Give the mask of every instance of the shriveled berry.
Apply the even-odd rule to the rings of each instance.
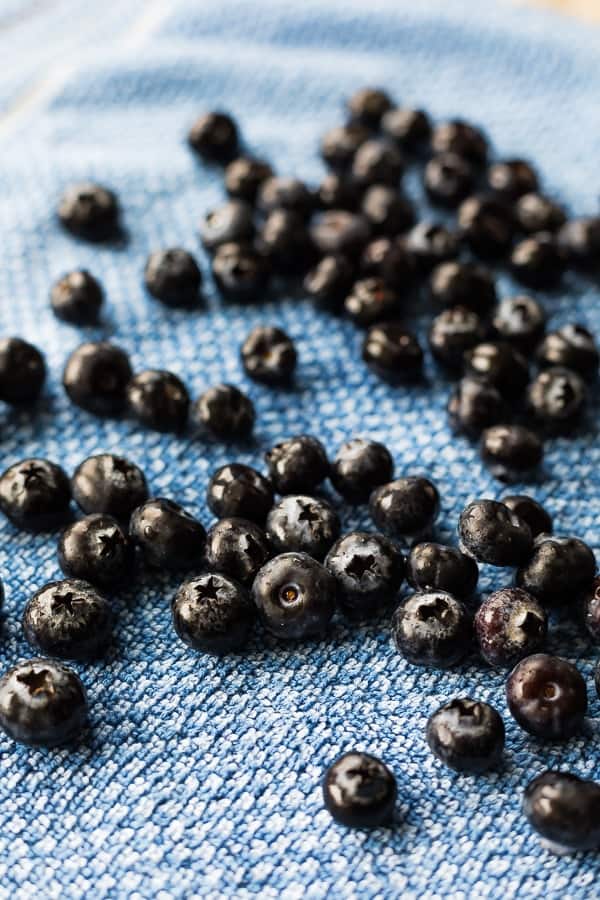
[[[282,498],[270,511],[266,523],[266,532],[271,545],[276,553],[295,551],[307,554],[320,562],[340,534],[340,521],[336,512],[329,503],[321,499],[307,496],[290,494]]]
[[[515,215],[519,229],[527,234],[533,234],[541,232],[555,232],[566,222],[566,214],[562,206],[551,199],[541,194],[533,192],[522,195],[515,206]]]
[[[134,510],[130,522],[130,531],[132,539],[139,548],[146,564],[154,568],[170,570],[190,570],[201,566],[205,540],[205,531],[201,523],[181,506],[169,499],[159,497],[148,500]]]
[[[421,376],[423,364],[423,352],[416,337],[405,329],[400,322],[389,321],[373,325],[368,331],[364,340],[362,350],[362,358],[369,367],[379,378],[392,384],[400,384],[415,381]]]
[[[220,384],[206,390],[193,404],[192,415],[195,421],[216,438],[224,440],[237,440],[248,437],[253,430],[255,419],[255,413],[254,406],[250,398],[236,387],[229,384]]]
[[[383,279],[376,277],[368,277],[355,282],[351,291],[344,300],[344,309],[349,318],[356,324],[363,327],[368,327],[376,322],[394,315],[399,309],[399,296],[395,291],[388,287]]]
[[[423,176],[424,186],[428,196],[433,203],[444,207],[455,208],[471,193],[475,182],[475,172],[472,166],[465,158],[453,153],[445,153],[433,157],[426,165]]]
[[[431,126],[429,118],[426,112],[420,109],[402,108],[394,108],[387,111],[382,118],[381,123],[382,132],[390,139],[396,142],[401,149],[411,153],[415,153],[423,150],[427,147],[431,134]]]
[[[583,541],[574,537],[560,537],[541,533],[536,539],[529,558],[519,569],[516,576],[516,583],[525,590],[534,595],[543,606],[558,606],[569,609],[585,591],[590,589],[596,570],[596,560],[592,549]]]
[[[542,233],[528,237],[516,245],[512,251],[510,259],[510,263],[514,276],[524,285],[539,289],[551,289],[557,287],[562,277],[565,267],[564,257],[557,245],[554,236],[549,233]]]
[[[207,213],[200,228],[202,244],[210,252],[214,252],[220,245],[232,243],[241,243],[252,240],[255,230],[252,209],[248,204],[239,200],[231,200],[220,207]]]
[[[515,222],[512,210],[502,199],[488,195],[475,195],[463,201],[458,211],[458,228],[463,239],[476,255],[486,259],[495,259],[507,253],[512,243],[515,231]]]
[[[339,592],[339,602],[345,614],[352,618],[371,618],[395,598],[403,581],[405,566],[403,556],[395,544],[380,534],[364,532],[350,532],[339,539],[330,550],[324,564],[337,581]]]
[[[325,807],[336,821],[346,826],[354,828],[370,828],[389,824],[393,816],[397,795],[396,781],[392,773],[382,761],[372,755],[361,752],[353,751],[340,756],[328,769],[323,782],[323,795]]]
[[[222,296],[226,299],[238,302],[250,302],[260,298],[267,286],[271,271],[269,262],[264,255],[258,253],[250,244],[231,242],[219,246],[214,255],[211,264],[212,274],[217,288]]]
[[[347,101],[347,109],[352,121],[356,121],[370,128],[377,128],[384,114],[392,108],[392,102],[388,93],[384,89],[366,87],[355,92]]]
[[[90,514],[70,525],[62,532],[58,547],[58,561],[63,572],[70,578],[79,579],[104,588],[110,588],[122,582],[131,576],[133,565],[133,545],[127,533],[114,517],[104,514]]]
[[[251,585],[260,568],[271,558],[272,553],[267,536],[261,527],[246,519],[233,517],[221,519],[211,526],[206,537],[205,559],[207,568],[213,572],[218,572],[234,579],[244,585]]]
[[[47,460],[39,458],[29,458],[10,466],[0,477],[0,509],[16,528],[36,532],[54,529],[68,520],[70,516],[71,489],[68,477],[61,467]]]
[[[493,192],[501,195],[507,199],[514,200],[523,195],[536,191],[538,187],[538,180],[536,172],[532,165],[523,159],[512,159],[491,164],[487,172],[487,180],[488,186]]]
[[[532,551],[532,536],[528,525],[500,502],[484,499],[469,503],[460,515],[458,530],[461,549],[478,561],[497,566],[516,566],[528,559]]]
[[[432,321],[428,335],[429,346],[434,357],[438,362],[450,369],[461,371],[463,364],[464,354],[485,340],[488,329],[479,314],[464,306],[454,306],[444,310],[437,316]]]
[[[457,387],[450,397],[447,407],[448,418],[450,426],[455,433],[463,434],[475,439],[486,429],[505,420],[508,414],[507,405],[497,389],[476,378],[466,377],[461,379]]]
[[[229,114],[217,111],[202,114],[194,123],[188,135],[188,142],[194,151],[207,161],[211,162],[224,163],[233,158],[237,152],[239,140],[238,130],[235,121]]]
[[[215,471],[210,480],[207,491],[207,504],[217,518],[236,517],[248,519],[262,525],[265,521],[267,515],[273,504],[274,494],[273,486],[270,481],[254,469],[242,464],[232,463],[221,467]]]
[[[469,616],[463,604],[451,594],[443,591],[413,593],[397,608],[392,618],[392,636],[397,649],[411,664],[439,668],[448,668],[460,661],[469,650],[471,631]]]
[[[182,248],[170,248],[151,253],[147,260],[144,272],[145,285],[150,294],[164,304],[171,307],[189,307],[195,305],[199,299],[199,292],[202,282],[202,273],[193,255]]]
[[[565,659],[544,654],[535,654],[520,661],[512,671],[506,684],[506,696],[509,709],[513,717],[524,730],[537,737],[552,740],[565,740],[580,730],[587,708],[587,691],[585,681],[577,668]]]
[[[431,592],[440,591],[450,593],[460,599],[468,599],[473,593],[477,585],[479,574],[478,566],[474,560],[456,548],[437,543],[422,542],[412,546],[407,562],[407,577],[410,584],[419,591]]]
[[[105,513],[126,522],[135,508],[144,503],[148,495],[148,488],[143,471],[134,463],[122,457],[106,453],[92,456],[83,461],[75,471],[71,481],[73,497],[80,508],[86,513]]]
[[[23,616],[23,628],[26,639],[34,648],[50,656],[68,659],[82,660],[96,658],[103,652],[111,635],[113,618],[110,605],[104,596],[85,581],[72,579],[49,583],[34,593],[25,608]]]
[[[577,373],[563,367],[554,367],[543,370],[531,383],[527,393],[527,406],[534,419],[543,429],[552,434],[570,434],[582,416],[586,404],[587,394],[585,383]]]
[[[446,703],[429,717],[426,729],[427,742],[433,754],[446,765],[458,772],[473,773],[480,773],[495,767],[500,763],[504,747],[505,729],[503,721],[499,713],[489,704],[466,697],[460,697]]]
[[[535,432],[523,426],[512,424],[498,424],[487,428],[483,433],[480,447],[482,459],[494,476],[501,480],[508,481],[515,479],[520,479],[529,475],[540,465],[543,459],[543,443]]]
[[[369,503],[369,511],[372,519],[377,527],[388,536],[410,542],[425,536],[430,532],[439,513],[440,503],[439,492],[433,483],[426,478],[418,476],[407,476],[393,481],[376,488],[371,495]]]
[[[464,362],[465,374],[474,378],[479,378],[495,388],[504,396],[508,398],[520,397],[527,386],[529,375],[527,359],[506,342],[485,342],[466,352],[464,356]]]
[[[259,189],[263,182],[274,174],[271,165],[262,159],[244,156],[236,159],[229,163],[225,170],[224,177],[224,185],[229,196],[253,205]]]
[[[480,605],[475,616],[475,631],[481,654],[491,665],[501,667],[512,667],[520,660],[542,649],[546,641],[548,622],[547,614],[533,596],[518,588],[506,588],[494,592]]]
[[[546,315],[542,305],[532,298],[524,295],[519,295],[503,299],[496,308],[492,320],[492,328],[494,337],[498,340],[508,342],[522,353],[526,354],[531,352],[541,340],[545,331]]]
[[[119,207],[116,195],[109,189],[91,182],[83,182],[67,189],[60,200],[58,210],[58,216],[62,226],[74,235],[90,241],[103,241],[112,237],[118,232],[119,218]]]
[[[393,460],[387,448],[379,442],[361,438],[353,438],[340,446],[331,464],[330,479],[337,492],[343,496],[350,503],[362,503],[367,501],[373,489],[392,480],[394,467]]]
[[[553,525],[552,518],[543,506],[534,499],[526,495],[511,495],[502,498],[501,502],[528,524],[534,538],[543,533],[550,534],[553,529]]]
[[[81,345],[69,356],[63,374],[63,386],[70,400],[76,405],[90,413],[100,416],[109,416],[121,413],[126,404],[126,388],[133,374],[127,353],[119,347],[108,342],[89,342]]]
[[[63,276],[53,285],[50,296],[51,307],[55,315],[61,320],[78,325],[88,325],[96,322],[103,302],[103,292],[102,287],[98,280],[86,270],[75,270]]]
[[[576,372],[585,378],[593,378],[597,373],[600,360],[600,354],[594,336],[582,325],[575,323],[569,323],[555,331],[548,333],[537,349],[537,362],[541,367],[561,366]]]
[[[242,649],[247,642],[255,619],[255,612],[245,589],[238,583],[218,573],[206,573],[183,583],[174,598],[171,606],[174,628],[182,641],[195,649],[215,655],[221,655]]]
[[[465,121],[456,119],[436,126],[433,131],[432,138],[432,148],[435,153],[443,153],[450,152],[455,153],[465,158],[475,165],[483,165],[486,161],[488,150],[487,139],[479,129]]]
[[[242,345],[241,350],[242,363],[247,374],[254,380],[268,384],[284,384],[290,382],[296,366],[297,354],[293,341],[282,329],[271,326],[257,326],[250,333]]]
[[[451,261],[442,263],[433,270],[429,282],[430,296],[436,305],[453,308],[459,306],[466,307],[480,314],[484,314],[494,307],[497,301],[497,295],[494,280],[490,272],[481,266],[465,262]]]
[[[566,851],[596,850],[600,845],[600,785],[592,781],[582,779],[571,773],[548,770],[539,775],[529,782],[523,794],[523,813],[533,828],[551,845],[547,848],[562,854]]]
[[[190,400],[187,389],[179,377],[172,373],[164,370],[145,370],[132,378],[127,387],[127,401],[130,414],[142,424],[157,431],[165,432],[182,430],[187,422]]]
[[[265,456],[270,478],[276,491],[283,495],[293,493],[311,493],[329,475],[329,463],[325,449],[318,439],[310,435],[299,435],[280,442],[267,451]]]

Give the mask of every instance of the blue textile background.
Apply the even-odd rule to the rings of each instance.
[[[221,304],[206,277],[206,309],[191,315],[167,310],[145,295],[141,275],[148,251],[168,245],[187,246],[209,265],[198,244],[198,219],[222,197],[219,176],[195,163],[183,142],[188,126],[205,108],[227,107],[239,118],[249,147],[271,159],[279,172],[319,180],[318,138],[327,126],[342,118],[342,98],[363,83],[385,84],[400,102],[425,105],[437,119],[460,114],[485,124],[499,154],[522,154],[538,160],[546,186],[578,212],[598,212],[600,144],[600,33],[559,17],[501,3],[464,0],[302,0],[223,0],[218,3],[56,0],[52,3],[5,1],[0,6],[3,77],[0,93],[0,334],[20,334],[45,349],[50,369],[49,384],[37,414],[0,410],[2,466],[34,453],[61,462],[69,472],[90,453],[116,450],[144,466],[153,493],[172,496],[210,524],[203,493],[211,470],[231,458],[259,465],[262,450],[280,437],[303,431],[317,433],[331,451],[352,434],[372,435],[391,447],[399,473],[425,472],[439,484],[443,500],[439,534],[451,539],[460,508],[471,498],[503,494],[468,443],[452,440],[443,415],[448,386],[430,366],[426,388],[392,389],[368,374],[359,360],[360,335],[349,323],[334,321],[302,300],[288,298],[250,308]],[[520,813],[520,792],[530,778],[551,765],[600,778],[598,703],[589,677],[597,654],[569,625],[556,625],[549,645],[579,662],[590,683],[590,712],[585,733],[563,745],[543,745],[526,736],[507,715],[502,676],[475,661],[447,674],[411,667],[390,648],[386,619],[358,628],[337,621],[330,641],[284,647],[258,633],[248,654],[218,660],[189,652],[172,633],[169,611],[174,579],[142,576],[116,599],[117,639],[105,662],[77,667],[90,693],[91,728],[75,751],[46,752],[19,747],[0,736],[0,898],[128,897],[407,898],[591,897],[600,871],[595,855],[556,858],[543,851]],[[90,335],[109,335],[130,351],[136,367],[167,367],[184,378],[195,395],[218,380],[233,381],[248,390],[258,410],[255,447],[239,448],[156,435],[127,423],[98,420],[68,405],[59,382],[64,359],[84,335],[52,318],[48,290],[55,277],[75,266],[87,267],[104,282],[107,295],[105,326]],[[502,771],[478,778],[454,775],[435,761],[423,742],[426,716],[444,700],[464,692],[490,701],[504,714],[507,727],[506,763]],[[534,493],[555,515],[559,531],[576,533],[599,550],[600,451],[595,405],[589,428],[575,439],[549,442],[543,481],[516,486]],[[326,764],[354,746],[382,755],[398,777],[400,799],[395,827],[368,833],[343,830],[323,810],[319,784]],[[30,655],[19,624],[22,607],[33,590],[59,574],[54,537],[17,534],[4,520],[0,525],[0,572],[8,593],[0,636],[0,669]],[[55,226],[54,211],[63,186],[91,176],[118,191],[131,241],[122,251],[77,243]],[[296,391],[282,394],[247,382],[237,352],[246,333],[258,322],[279,323],[296,339],[300,358]],[[577,318],[600,334],[599,285],[569,276],[564,290],[544,299],[554,325]],[[342,508],[345,527],[369,526],[364,509]],[[510,572],[484,571],[482,591],[508,583]],[[503,296],[516,287],[501,277]]]

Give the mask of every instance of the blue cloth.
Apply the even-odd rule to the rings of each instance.
[[[439,534],[451,540],[460,508],[476,496],[500,497],[504,490],[483,468],[475,448],[450,436],[443,413],[449,385],[429,366],[427,388],[391,389],[366,372],[359,358],[360,333],[293,297],[249,308],[221,304],[206,277],[206,310],[192,314],[167,310],[144,294],[141,275],[148,251],[170,245],[183,245],[209,264],[198,243],[197,222],[222,196],[219,175],[198,165],[184,144],[186,130],[198,112],[224,106],[239,118],[249,147],[271,159],[279,172],[319,180],[318,137],[342,115],[342,97],[365,83],[383,84],[404,104],[421,104],[439,119],[459,114],[485,124],[499,154],[524,155],[538,161],[546,186],[578,213],[597,213],[600,146],[600,33],[560,17],[501,3],[464,0],[305,0],[298,2],[222,0],[218,3],[60,0],[50,4],[10,1],[0,8],[3,83],[0,93],[0,332],[25,336],[46,351],[51,377],[37,414],[2,409],[2,464],[35,454],[61,462],[69,472],[91,452],[118,451],[144,467],[154,494],[172,496],[210,524],[203,494],[211,471],[232,458],[261,466],[261,452],[278,438],[307,430],[321,437],[331,452],[350,435],[372,435],[391,447],[398,473],[426,472],[440,486],[443,502]],[[173,633],[168,607],[177,579],[143,575],[114,600],[119,623],[115,645],[102,663],[76,666],[89,690],[91,728],[76,750],[45,752],[21,747],[0,736],[0,898],[100,898],[243,897],[284,898],[583,898],[593,896],[600,867],[594,854],[559,859],[542,850],[520,811],[521,791],[530,778],[551,765],[599,778],[597,704],[590,679],[596,653],[568,624],[554,627],[549,646],[579,662],[590,687],[590,713],[584,734],[564,744],[540,744],[525,735],[507,715],[503,676],[474,661],[446,674],[409,666],[390,646],[386,619],[359,628],[337,621],[330,641],[285,647],[258,634],[247,654],[218,660],[188,651]],[[111,337],[131,353],[135,368],[166,367],[183,377],[195,395],[220,380],[238,383],[251,394],[258,411],[255,446],[246,449],[161,436],[127,423],[98,420],[68,404],[59,382],[65,358],[84,335],[52,317],[48,289],[57,276],[76,266],[88,267],[107,288],[105,325],[89,335]],[[481,777],[456,776],[436,762],[423,742],[426,718],[443,700],[465,693],[490,701],[503,713],[508,731],[504,769]],[[590,428],[575,439],[549,441],[543,481],[518,485],[548,505],[561,532],[575,533],[599,549],[600,452],[595,405]],[[398,816],[393,828],[369,833],[343,830],[324,810],[319,786],[325,766],[350,747],[380,754],[399,778]],[[19,534],[1,522],[0,569],[7,595],[0,643],[1,670],[30,655],[19,617],[32,590],[59,576],[54,537]],[[123,251],[76,242],[57,227],[53,213],[63,187],[93,177],[118,191],[131,241]],[[284,394],[249,383],[239,365],[239,346],[252,325],[278,323],[296,339],[300,360],[296,391]],[[598,285],[569,275],[565,289],[544,297],[552,327],[575,318],[600,333]],[[342,508],[345,529],[369,526],[365,509]],[[484,571],[482,591],[508,583],[507,571]],[[503,275],[502,296],[516,289]],[[424,335],[427,314],[416,325]]]

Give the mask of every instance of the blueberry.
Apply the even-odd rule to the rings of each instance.
[[[498,340],[507,342],[523,353],[527,354],[535,348],[542,338],[545,330],[546,316],[544,309],[539,303],[530,297],[522,295],[504,298],[496,308],[492,320],[492,326],[494,337]]]
[[[337,581],[340,604],[344,612],[352,618],[370,618],[395,599],[403,580],[405,566],[403,556],[394,543],[380,534],[354,531],[342,536],[331,548],[325,560],[325,566]]]
[[[64,193],[59,203],[58,210],[58,216],[63,227],[73,234],[89,241],[103,241],[112,237],[118,232],[119,218],[119,207],[116,195],[110,190],[100,185],[89,182],[84,182],[68,188]]]
[[[443,591],[414,593],[404,600],[396,610],[392,618],[392,636],[397,649],[411,664],[437,668],[447,668],[453,666],[464,657],[469,648],[471,636],[471,627],[468,614],[463,604],[451,594]]]
[[[363,197],[361,207],[362,213],[368,221],[374,234],[395,236],[411,227],[415,221],[415,213],[412,202],[405,196],[390,186],[376,184],[368,188]]]
[[[440,591],[450,593],[460,599],[467,600],[473,593],[478,583],[479,571],[476,562],[470,557],[453,547],[431,542],[422,542],[412,546],[407,562],[407,577],[410,584],[419,591],[431,592]]]
[[[290,552],[275,557],[264,565],[255,578],[252,589],[253,599],[265,628],[275,636],[284,639],[299,639],[313,637],[323,637],[332,618],[336,603],[337,587],[335,579],[324,566],[304,553]]]
[[[455,306],[445,310],[433,319],[428,335],[429,346],[434,357],[439,363],[450,369],[461,371],[463,364],[464,354],[485,340],[487,328],[479,314],[464,306]]]
[[[234,517],[249,519],[261,525],[265,522],[267,515],[273,504],[274,491],[271,482],[257,471],[246,465],[233,463],[221,467],[212,475],[207,492],[207,503],[211,511],[219,518]]]
[[[127,521],[135,508],[145,502],[149,493],[143,471],[128,459],[106,453],[92,456],[83,461],[75,471],[71,483],[74,498],[79,507],[86,513],[104,513],[112,516],[121,521]]]
[[[582,607],[583,609],[583,619],[584,625],[588,634],[595,643],[600,643],[600,575],[596,577],[584,594]],[[600,683],[600,676],[597,668],[596,670],[596,684],[597,690]]]
[[[86,270],[74,270],[63,276],[53,285],[50,296],[51,307],[55,315],[60,319],[66,322],[77,325],[87,325],[96,323],[103,303],[103,292],[102,287],[98,280]]]
[[[597,268],[600,258],[600,216],[569,220],[559,229],[557,237],[559,246],[564,254],[569,264],[575,268],[587,270]]]
[[[436,126],[433,131],[432,138],[432,148],[434,152],[439,154],[448,152],[455,153],[465,158],[474,165],[481,166],[487,161],[488,145],[485,135],[476,127],[466,122],[456,119]]]
[[[530,163],[520,159],[513,159],[492,164],[487,171],[487,179],[488,187],[494,192],[510,200],[515,200],[525,194],[535,192],[538,187],[538,178],[534,168]]]
[[[46,366],[44,358],[38,349],[20,338],[13,337],[0,340],[0,400],[13,405],[25,405],[34,403],[39,397],[46,378]]]
[[[356,281],[344,302],[344,309],[348,317],[357,325],[363,327],[368,327],[376,322],[390,317],[399,311],[399,296],[395,291],[388,287],[383,279],[376,277],[370,277]]]
[[[369,220],[363,215],[340,209],[332,209],[324,212],[314,219],[310,228],[311,239],[320,255],[344,255],[353,258],[363,250],[371,235],[371,226]]]
[[[160,432],[181,431],[187,422],[190,401],[188,391],[181,379],[172,373],[164,370],[146,370],[134,376],[127,386],[127,401],[130,414],[143,425]]]
[[[23,629],[27,640],[34,648],[47,655],[66,659],[83,660],[97,658],[104,650],[112,632],[112,613],[110,605],[103,595],[85,581],[73,579],[50,582],[34,593],[25,608],[23,616]]]
[[[543,460],[543,443],[535,432],[530,429],[520,425],[510,424],[497,424],[488,428],[483,432],[481,440],[481,453],[482,459],[496,478],[505,481],[520,480],[531,475]]]
[[[529,377],[529,372],[527,360],[507,342],[485,342],[464,353],[464,367],[466,375],[481,379],[498,390],[501,394],[507,398],[521,397],[527,385]]]
[[[600,786],[592,781],[582,779],[570,773],[547,770],[530,781],[523,794],[523,813],[533,828],[552,845],[547,849],[555,849],[560,855],[565,851],[596,850],[600,845]]]
[[[423,178],[425,190],[432,203],[445,207],[454,208],[460,204],[472,191],[475,181],[475,172],[472,165],[463,157],[453,153],[445,153],[433,157],[425,167]]]
[[[274,446],[264,455],[269,471],[269,475],[276,491],[281,494],[300,493],[311,494],[329,474],[329,463],[325,449],[318,439],[310,435],[298,435],[283,441]]]
[[[195,649],[215,655],[221,655],[242,649],[248,641],[255,617],[255,613],[245,588],[231,579],[216,573],[206,573],[181,584],[172,602],[172,616],[175,630],[183,642]]]
[[[480,314],[484,314],[490,311],[495,305],[497,301],[497,296],[494,279],[487,269],[475,264],[456,261],[449,261],[436,266],[431,275],[429,283],[430,295],[435,304],[444,307],[466,307]]]
[[[256,381],[268,384],[285,384],[290,382],[296,367],[297,359],[297,354],[293,341],[282,329],[271,326],[257,326],[250,333],[241,346],[241,357],[244,369],[247,375]]]
[[[458,772],[477,774],[498,766],[501,760],[504,747],[505,731],[503,720],[497,711],[489,704],[466,697],[454,699],[442,706],[428,718],[426,732],[427,742],[433,754],[446,765]]]
[[[291,277],[304,274],[314,263],[318,253],[302,216],[291,210],[279,208],[273,210],[268,214],[257,239],[257,247],[259,251],[268,261],[274,271],[284,277]]]
[[[385,136],[397,143],[401,149],[411,153],[416,153],[422,151],[426,148],[431,136],[431,125],[427,113],[420,109],[402,108],[394,108],[387,111],[381,119],[381,128]]]
[[[333,169],[343,171],[349,169],[358,148],[369,139],[371,133],[369,129],[357,122],[352,122],[345,125],[332,128],[324,135],[321,141],[321,155],[328,166]]]
[[[271,545],[276,553],[295,551],[307,554],[320,562],[340,534],[340,522],[337,514],[330,504],[323,500],[303,495],[286,495],[270,510],[266,523],[266,531]]]
[[[413,227],[406,236],[406,247],[413,256],[419,270],[425,273],[429,272],[441,263],[455,259],[459,252],[459,243],[456,233],[439,223],[421,222]]]
[[[78,737],[87,719],[87,699],[84,687],[75,672],[57,661],[46,659],[33,659],[19,663],[0,678],[0,726],[8,736],[18,742],[34,746],[56,747],[69,742]]]
[[[550,434],[570,434],[581,418],[586,404],[587,394],[585,383],[577,373],[565,368],[553,367],[541,372],[529,386],[527,394],[527,406],[536,423]]]
[[[356,211],[360,204],[362,195],[362,189],[352,178],[342,173],[328,172],[320,183],[316,193],[316,201],[318,208],[326,210],[337,210]]]
[[[252,157],[239,157],[228,164],[224,174],[224,184],[228,195],[234,199],[241,200],[251,205],[255,203],[258,191],[263,182],[274,174],[270,165],[264,160]]]
[[[379,442],[361,438],[353,438],[340,446],[332,462],[329,477],[336,491],[351,503],[366,503],[373,489],[390,481],[393,476],[394,466],[392,458],[387,448]]]
[[[362,358],[369,367],[379,378],[392,384],[401,384],[417,380],[422,376],[423,358],[423,351],[416,337],[405,329],[401,322],[389,321],[376,324],[369,328],[364,340],[362,350]]]
[[[255,413],[254,406],[250,398],[235,386],[228,384],[220,384],[206,390],[195,402],[192,409],[192,415],[195,421],[204,429],[217,438],[224,440],[237,440],[248,437],[253,431],[255,420]]]
[[[273,176],[264,180],[260,187],[257,198],[257,206],[262,213],[267,214],[276,209],[285,209],[298,215],[305,220],[310,216],[314,208],[315,202],[312,193],[302,181],[296,178]]]
[[[108,342],[89,342],[81,345],[69,356],[63,374],[63,386],[70,400],[77,406],[95,415],[108,416],[121,413],[126,404],[126,388],[133,374],[127,353],[119,347]]]
[[[365,188],[375,184],[382,184],[397,187],[404,170],[404,161],[402,155],[395,144],[386,138],[371,138],[360,145],[353,158],[351,171],[354,179]]]
[[[61,467],[44,459],[36,458],[29,458],[10,466],[0,477],[0,509],[16,528],[34,532],[50,530],[66,522],[70,516],[71,488],[68,477]]]
[[[487,195],[475,195],[463,201],[458,210],[458,224],[459,232],[465,242],[476,255],[483,258],[495,259],[507,253],[512,243],[515,231],[515,222],[512,210],[506,202],[499,198]]]
[[[521,660],[512,671],[506,684],[507,703],[512,716],[523,729],[536,737],[552,740],[565,740],[579,731],[587,710],[587,693],[585,681],[576,667],[569,662],[561,658],[539,653]]]
[[[596,561],[592,549],[584,542],[574,537],[558,537],[541,533],[535,540],[532,553],[519,569],[516,576],[516,583],[525,590],[534,595],[543,606],[559,606],[569,609],[577,599],[591,586],[596,570]]]
[[[144,272],[145,285],[150,294],[164,304],[171,307],[189,307],[197,304],[202,281],[202,273],[193,255],[181,248],[170,248],[151,253],[147,260]]]
[[[566,222],[566,215],[564,209],[554,201],[541,194],[533,192],[522,195],[515,206],[515,214],[519,229],[527,234],[533,234],[541,232],[555,232]]]
[[[424,477],[409,476],[400,478],[376,488],[371,495],[369,503],[370,516],[377,527],[384,533],[391,537],[411,542],[429,534],[439,513],[440,501],[439,492],[433,483]]]
[[[502,498],[502,503],[506,506],[514,513],[527,523],[534,539],[542,533],[550,534],[553,529],[552,518],[542,505],[532,498],[526,495],[511,495]]]
[[[218,572],[234,579],[242,584],[250,586],[259,570],[272,556],[271,549],[265,532],[256,524],[246,519],[232,517],[219,520],[208,531],[206,539],[205,558],[208,569],[213,572]]]
[[[235,243],[242,243],[246,241],[251,241],[254,236],[254,222],[252,208],[244,202],[239,200],[230,200],[222,206],[207,213],[201,225],[200,232],[203,246],[210,252],[214,252],[217,248],[224,244]]]
[[[455,433],[464,434],[472,438],[477,438],[484,430],[505,420],[508,414],[507,405],[497,389],[476,378],[464,377],[460,382],[448,401],[447,409],[450,426]]]
[[[391,288],[403,294],[407,293],[413,286],[417,274],[415,258],[407,248],[403,240],[398,238],[381,237],[370,242],[366,247],[360,259],[360,269],[363,276],[380,278]]]
[[[392,108],[392,102],[387,92],[383,89],[366,87],[355,92],[347,101],[347,109],[352,121],[359,122],[369,128],[377,128],[384,114]]]
[[[354,275],[354,266],[345,256],[324,256],[316,266],[306,276],[304,280],[304,288],[307,293],[324,308],[334,310],[338,309],[351,287]]]
[[[580,324],[570,323],[553,332],[548,333],[537,349],[537,361],[541,367],[561,366],[573,370],[585,378],[591,379],[597,374],[600,358],[600,354],[593,335]]]
[[[341,755],[327,770],[323,782],[323,796],[325,806],[335,821],[346,826],[356,828],[371,828],[389,824],[393,817],[397,796],[397,785],[393,774],[383,762],[370,754],[354,751]]]
[[[562,277],[565,267],[564,257],[553,235],[549,233],[543,233],[530,236],[517,244],[511,252],[510,263],[515,278],[527,286],[539,289],[552,289],[558,286]]]
[[[238,302],[250,302],[260,298],[267,286],[271,271],[269,261],[248,244],[232,242],[219,246],[213,257],[211,265],[212,273],[217,288],[222,296],[226,299]]]
[[[192,149],[204,159],[211,162],[224,163],[232,159],[237,152],[239,140],[238,131],[236,124],[232,117],[226,113],[216,111],[203,114],[195,121],[188,134],[188,142]]]
[[[87,516],[68,526],[61,535],[58,547],[58,561],[63,572],[70,578],[79,579],[104,588],[110,588],[130,578],[133,566],[133,546],[127,533],[113,517],[99,513]]]
[[[512,667],[520,660],[542,649],[546,641],[548,619],[545,611],[531,595],[519,588],[506,588],[494,592],[479,606],[475,618],[475,631],[481,654],[491,665],[501,667]]]
[[[130,522],[130,533],[133,540],[140,550],[145,563],[150,567],[166,570],[190,570],[201,566],[206,535],[202,524],[181,506],[169,499],[159,497],[148,500],[133,511]]]
[[[502,504],[496,501],[483,499],[474,501],[466,506],[459,518],[458,533],[462,550],[478,561],[496,566],[517,566],[528,559],[532,552],[532,536],[528,524]]]

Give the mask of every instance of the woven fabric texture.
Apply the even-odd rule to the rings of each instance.
[[[499,155],[524,155],[538,162],[547,187],[578,213],[597,212],[600,147],[600,34],[556,16],[487,0],[369,0],[222,0],[218,3],[57,0],[53,3],[11,1],[0,5],[3,84],[0,90],[0,334],[24,336],[45,350],[51,376],[37,413],[0,410],[3,466],[32,454],[58,461],[69,471],[94,451],[117,451],[143,466],[154,494],[171,496],[210,524],[204,494],[211,470],[231,459],[261,466],[262,451],[279,438],[306,431],[321,437],[330,452],[351,435],[371,435],[390,446],[398,473],[427,473],[442,494],[441,539],[454,540],[458,513],[471,498],[501,496],[504,489],[484,470],[475,448],[450,436],[444,414],[449,385],[429,363],[426,384],[409,390],[386,386],[366,371],[360,360],[361,335],[349,323],[331,319],[301,298],[274,297],[256,306],[225,305],[216,297],[198,238],[198,220],[223,197],[219,174],[197,164],[185,144],[186,129],[200,111],[222,106],[238,117],[248,146],[271,160],[278,171],[317,182],[323,171],[317,152],[319,135],[343,117],[342,98],[364,83],[384,84],[402,103],[423,105],[438,119],[461,115],[483,123]],[[105,661],[77,666],[90,694],[90,728],[76,749],[47,752],[19,747],[0,735],[0,899],[244,897],[279,898],[587,898],[595,894],[600,865],[594,855],[559,858],[544,851],[520,813],[521,791],[531,777],[550,766],[600,778],[598,700],[592,698],[584,734],[564,744],[541,744],[525,735],[508,716],[502,676],[473,661],[445,674],[409,666],[390,646],[387,617],[359,628],[337,620],[328,641],[286,647],[258,633],[247,653],[217,660],[185,649],[171,628],[169,603],[178,579],[143,575],[115,598],[117,637]],[[135,368],[168,367],[183,378],[194,395],[220,380],[239,384],[252,395],[258,415],[254,444],[243,447],[161,436],[121,421],[98,420],[68,404],[59,380],[66,355],[87,336],[112,338],[130,352]],[[561,532],[577,534],[599,551],[600,453],[597,404],[577,439],[549,441],[543,479],[514,487],[546,503]],[[435,761],[423,741],[426,718],[443,701],[463,693],[492,702],[506,718],[507,746],[503,770],[481,777],[456,776]],[[323,809],[320,784],[325,765],[350,747],[381,755],[398,777],[399,801],[395,826],[370,833],[344,830]],[[23,606],[35,588],[59,576],[55,536],[20,534],[0,522],[0,571],[7,593],[0,635],[0,669],[31,655],[19,624]],[[62,188],[83,178],[94,178],[118,191],[130,240],[123,249],[84,245],[59,230],[53,214]],[[196,313],[168,311],[145,294],[141,275],[149,251],[178,244],[198,254],[206,275],[206,305]],[[256,323],[281,324],[297,342],[300,361],[295,390],[281,393],[248,382],[239,364],[239,344]],[[75,266],[89,268],[105,285],[107,301],[103,327],[84,334],[54,319],[47,298],[52,280]],[[569,275],[563,290],[543,297],[552,326],[576,319],[600,334],[599,285]],[[579,663],[590,685],[596,653],[570,624],[557,624],[549,646]],[[341,506],[344,528],[369,527],[366,510]],[[509,583],[511,572],[483,570],[481,592]],[[416,309],[410,317],[422,337],[431,311]],[[410,175],[407,189],[423,203],[417,177]],[[516,291],[508,276],[499,276],[501,295]]]

